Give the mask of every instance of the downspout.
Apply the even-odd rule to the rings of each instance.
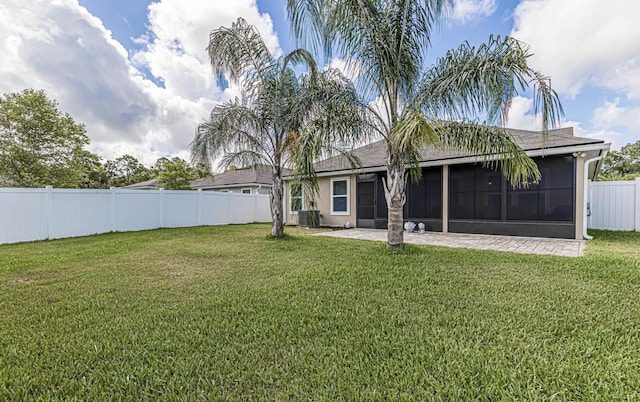
[[[587,231],[588,227],[587,221],[588,217],[588,192],[589,188],[588,184],[589,176],[589,166],[592,162],[599,161],[605,158],[608,152],[609,151],[605,150],[601,154],[595,157],[585,160],[584,165],[584,172],[583,195],[583,200],[584,204],[583,211],[583,238],[587,240],[591,240],[594,238],[592,236],[588,235]]]

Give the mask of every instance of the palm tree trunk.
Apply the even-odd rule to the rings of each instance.
[[[389,155],[387,167],[387,178],[383,183],[385,191],[385,196],[388,207],[388,238],[387,245],[391,248],[398,248],[404,246],[403,225],[403,209],[406,197],[405,190],[407,177],[402,162],[398,163],[400,158],[394,157],[394,155]]]
[[[272,219],[272,236],[276,238],[282,238],[284,234],[283,221],[283,185],[282,178],[278,173],[274,173],[273,182],[273,187],[270,193],[270,203]]]

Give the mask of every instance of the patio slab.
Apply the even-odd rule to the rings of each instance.
[[[488,235],[428,232],[424,233],[410,233],[404,232],[405,243],[412,244],[441,246],[457,248],[511,252],[527,254],[548,255],[571,257],[578,257],[583,256],[585,244],[584,240],[559,239]],[[349,229],[318,233],[314,235],[343,238],[387,242],[387,230],[379,229],[363,229],[355,228]]]

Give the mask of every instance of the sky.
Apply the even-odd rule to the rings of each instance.
[[[206,120],[215,104],[234,98],[238,93],[234,86],[221,88],[212,74],[205,49],[210,31],[231,24],[240,16],[257,27],[273,54],[280,55],[294,49],[297,43],[291,36],[285,10],[286,0],[93,0],[0,0],[0,93],[18,92],[27,88],[42,89],[78,122],[85,124],[90,141],[89,150],[108,160],[129,153],[149,167],[160,157],[189,157],[188,148],[198,124]],[[636,20],[640,13],[640,3],[636,0],[608,0],[605,7],[600,0],[455,0],[450,16],[433,38],[429,57],[432,62],[465,40],[478,45],[492,35],[511,35],[529,45],[533,54],[529,65],[551,77],[552,85],[560,96],[565,113],[562,125],[573,127],[575,135],[603,139],[615,149],[640,139],[640,26]],[[507,126],[524,129],[540,129],[540,123],[533,114],[530,91],[514,99]],[[340,61],[327,60],[335,66]]]

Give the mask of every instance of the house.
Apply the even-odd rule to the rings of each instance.
[[[542,175],[540,183],[530,183],[527,188],[513,188],[500,173],[481,166],[482,157],[432,148],[426,149],[422,154],[422,177],[416,184],[409,179],[404,210],[404,220],[425,224],[427,230],[438,232],[489,234],[582,239],[586,237],[586,216],[588,211],[586,192],[589,178],[594,179],[610,146],[601,140],[574,136],[572,128],[549,130],[548,138],[543,147],[542,132],[508,129],[513,138],[537,164]],[[361,167],[354,172],[342,158],[335,157],[316,163],[320,192],[314,203],[323,226],[346,226],[365,228],[387,228],[387,208],[382,181],[386,174],[386,149],[383,140],[354,150],[353,154],[361,160]],[[286,181],[285,194],[286,223],[296,224],[298,211],[303,208],[304,194]]]
[[[156,190],[162,187],[157,179],[152,179],[150,180],[149,180],[121,187],[124,189],[135,190]]]
[[[200,189],[209,191],[236,192],[246,194],[269,194],[272,186],[272,170],[270,166],[264,165],[256,165],[251,167],[230,170],[222,173],[192,181],[190,186],[194,189]]]
[[[271,167],[264,165],[257,165],[253,167],[235,169],[211,176],[194,180],[190,182],[191,188],[195,190],[229,192],[233,192],[247,194],[269,194],[272,186],[272,174]],[[156,190],[162,187],[161,183],[157,179],[153,179],[121,187],[124,189],[147,190]]]

